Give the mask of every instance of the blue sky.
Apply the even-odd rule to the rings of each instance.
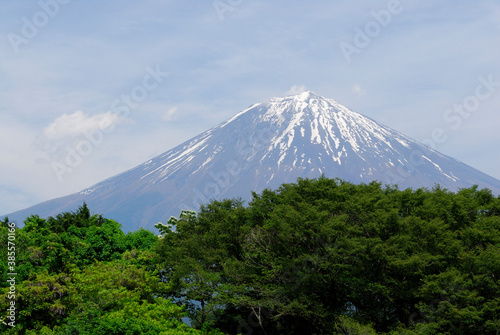
[[[368,0],[361,3],[350,1],[219,0],[173,1],[164,0],[134,1],[19,0],[0,2],[0,213],[7,213],[78,191],[148,160],[199,133],[229,118],[253,103],[307,89],[337,101],[499,179],[500,101],[500,2],[491,0],[467,1]]]

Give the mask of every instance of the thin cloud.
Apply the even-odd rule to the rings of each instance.
[[[169,109],[163,114],[162,120],[163,119],[165,121],[169,121],[174,119],[175,117],[175,115],[178,109],[178,107],[173,107]]]
[[[50,140],[56,140],[70,136],[77,136],[85,132],[89,132],[104,127],[108,127],[117,123],[120,122],[120,118],[117,114],[110,111],[100,114],[89,116],[81,111],[77,111],[71,114],[64,114],[56,119],[48,126],[44,128],[43,133]]]
[[[286,93],[286,95],[295,95],[303,92],[307,90],[307,87],[304,85],[293,85]]]

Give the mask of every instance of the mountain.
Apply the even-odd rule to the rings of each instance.
[[[137,167],[101,182],[78,193],[45,202],[8,215],[10,219],[20,222],[32,213],[45,217],[69,210],[73,211],[85,201],[94,212],[100,213],[121,223],[125,231],[135,230],[141,227],[152,229],[157,222],[166,222],[170,216],[177,216],[182,209],[198,209],[199,205],[213,199],[240,197],[249,201],[252,191],[260,191],[266,188],[275,188],[285,182],[293,182],[299,177],[317,178],[323,174],[327,177],[336,177],[356,183],[376,181],[389,184],[398,184],[400,188],[432,187],[436,184],[451,190],[474,185],[491,189],[495,194],[500,194],[500,181],[485,174],[459,161],[435,151],[404,135],[350,109],[333,100],[322,97],[308,91],[297,95],[277,98],[253,105],[226,121]]]

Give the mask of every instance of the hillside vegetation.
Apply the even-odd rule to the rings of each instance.
[[[157,226],[160,236],[145,230],[124,234],[117,222],[91,213],[85,204],[74,213],[63,213],[47,220],[31,215],[22,229],[16,229],[16,327],[0,324],[2,333],[9,334],[369,334],[500,334],[500,199],[486,189],[470,188],[453,193],[441,188],[410,190],[400,190],[375,183],[356,185],[337,179],[318,178],[313,180],[305,179],[254,195],[248,206],[237,199],[208,202],[198,212],[182,211],[178,217]],[[2,292],[0,302],[2,321],[9,305],[6,261],[2,261]],[[1,245],[6,247],[9,223],[7,218],[1,225]],[[7,247],[0,249],[0,258],[7,261]]]

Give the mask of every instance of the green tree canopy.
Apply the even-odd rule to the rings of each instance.
[[[164,230],[157,251],[163,269],[162,276],[169,290],[167,295],[188,304],[191,318],[197,323],[218,327],[228,333],[285,334],[417,333],[423,334],[497,334],[500,330],[499,298],[500,293],[496,278],[500,277],[500,239],[500,198],[495,198],[489,190],[479,190],[475,187],[453,193],[439,187],[432,189],[400,190],[375,183],[356,185],[336,179],[319,178],[314,180],[300,179],[295,183],[282,185],[277,191],[265,190],[259,194],[253,193],[253,199],[246,208],[237,200],[213,201],[201,207],[199,213],[177,220],[175,229]]]

